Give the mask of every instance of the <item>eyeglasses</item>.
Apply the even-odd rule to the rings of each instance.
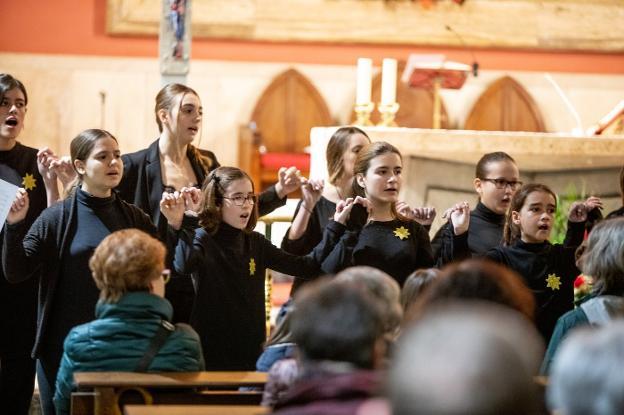
[[[480,178],[480,180],[484,181],[488,181],[493,183],[497,189],[505,189],[508,185],[512,190],[516,190],[518,189],[523,185],[523,181],[508,181],[504,179],[496,178],[498,179],[484,178]]]
[[[166,269],[161,272],[162,279],[163,277],[164,284],[167,284],[170,280],[171,275],[171,271],[168,269]]]
[[[239,195],[232,197],[227,197],[223,196],[223,200],[224,199],[232,200],[235,205],[238,206],[243,206],[246,200],[251,205],[255,205],[257,201],[257,195],[253,194],[249,194],[247,195]]]

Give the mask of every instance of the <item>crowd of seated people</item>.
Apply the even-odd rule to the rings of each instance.
[[[167,84],[156,97],[155,113],[160,135],[150,148],[122,157],[119,140],[106,130],[84,130],[71,142],[70,157],[60,157],[48,149],[38,151],[18,143],[28,103],[25,87],[9,74],[0,74],[0,178],[18,186],[2,231],[0,378],[0,411],[19,414],[28,413],[36,369],[43,415],[69,413],[75,373],[89,371],[155,372],[236,370],[268,372],[262,404],[277,414],[546,414],[624,414],[622,386],[624,291],[624,220],[619,209],[591,228],[586,224],[601,216],[602,202],[597,196],[571,204],[564,244],[550,243],[558,205],[556,194],[545,184],[522,182],[514,159],[501,151],[484,155],[477,165],[473,182],[480,201],[473,210],[462,200],[443,213],[446,222],[433,238],[428,234],[436,209],[409,206],[398,198],[404,182],[402,153],[388,142],[371,142],[363,131],[353,127],[338,128],[328,147],[329,184],[303,177],[293,168],[281,168],[276,185],[258,196],[247,173],[235,167],[220,166],[214,153],[200,151],[191,144],[201,131],[202,109],[198,93],[183,85]],[[264,280],[266,268],[295,275],[291,296],[266,342]],[[253,230],[259,217],[285,203],[286,195],[300,188],[302,198],[280,249]],[[572,283],[581,272],[593,281],[591,294],[575,309]],[[64,186],[63,198],[56,181]]]

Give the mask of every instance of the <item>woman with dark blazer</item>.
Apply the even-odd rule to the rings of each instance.
[[[160,135],[148,148],[123,156],[124,170],[123,178],[117,189],[121,198],[137,206],[150,216],[162,237],[167,231],[167,221],[160,213],[159,205],[163,192],[174,192],[186,187],[200,187],[209,173],[220,165],[216,157],[211,151],[197,149],[191,142],[200,134],[202,123],[202,108],[199,96],[193,89],[181,84],[169,84],[160,90],[156,97],[155,113]],[[264,215],[285,204],[287,194],[299,188],[300,184],[296,168],[280,169],[279,180],[277,184],[259,195],[258,206],[260,215]],[[187,322],[190,316],[194,291],[189,278],[177,278],[173,274],[167,290],[167,297],[174,307],[174,321]]]

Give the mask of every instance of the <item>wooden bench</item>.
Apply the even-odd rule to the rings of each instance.
[[[162,405],[142,406],[128,405],[124,407],[124,415],[224,415],[263,415],[269,413],[269,409],[261,406],[242,406],[230,405],[226,406],[220,405]]]
[[[120,408],[127,404],[186,404],[235,405],[259,405],[267,377],[266,373],[256,372],[180,372],[158,373],[110,372],[78,372],[74,374],[77,391],[72,394],[71,413],[77,415],[116,415],[121,414]],[[249,390],[240,390],[240,388],[249,388]]]

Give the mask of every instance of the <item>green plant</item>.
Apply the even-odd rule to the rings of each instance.
[[[563,243],[566,234],[569,208],[572,203],[579,200],[584,200],[586,197],[586,192],[584,186],[581,192],[578,192],[573,182],[567,186],[565,193],[562,195],[557,194],[557,207],[554,219],[554,224],[550,239],[551,243]]]

